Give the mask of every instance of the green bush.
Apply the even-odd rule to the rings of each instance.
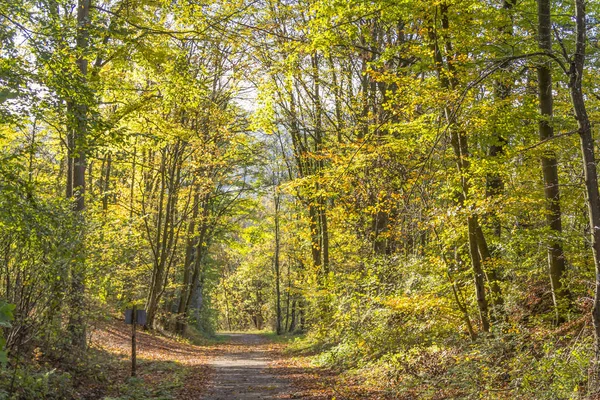
[[[73,398],[74,394],[72,380],[70,373],[61,373],[54,369],[46,372],[36,372],[22,368],[14,370],[4,370],[0,375],[0,394],[0,399],[5,400],[63,400]]]

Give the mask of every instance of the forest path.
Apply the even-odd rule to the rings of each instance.
[[[217,340],[206,340],[200,344],[194,344],[155,332],[137,331],[137,350],[138,358],[137,379],[130,378],[131,327],[119,319],[110,323],[99,322],[93,331],[90,345],[93,358],[91,362],[102,368],[97,374],[79,383],[78,390],[82,398],[96,400],[114,398],[157,400],[171,399],[180,400],[236,400],[279,399],[328,400],[334,399],[357,400],[399,399],[374,388],[361,386],[361,382],[353,379],[343,379],[335,371],[314,367],[311,363],[312,357],[308,354],[291,353],[284,351],[289,347],[291,337],[277,337],[273,334],[227,333],[218,334]]]
[[[206,363],[212,370],[211,379],[206,394],[201,398],[207,400],[240,400],[273,399],[307,398],[295,395],[288,379],[282,374],[275,375],[269,367],[270,363],[277,357],[277,353],[272,346],[272,342],[263,335],[242,333],[229,333],[219,335],[227,340],[218,346],[218,354]]]

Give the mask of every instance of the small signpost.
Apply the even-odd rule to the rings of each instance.
[[[136,376],[136,331],[137,325],[146,325],[146,310],[137,310],[135,304],[132,309],[125,310],[125,324],[132,324],[132,348],[131,357],[132,363],[131,372],[131,376],[134,377]]]

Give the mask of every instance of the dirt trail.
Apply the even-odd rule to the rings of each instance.
[[[212,377],[206,394],[201,398],[207,400],[243,400],[266,399],[303,398],[292,395],[293,391],[289,381],[283,376],[274,374],[269,369],[269,364],[272,359],[272,351],[269,347],[269,341],[260,335],[239,333],[241,334],[226,334],[227,342],[220,346],[220,354],[206,363],[213,370]]]
[[[265,335],[240,333],[223,334],[225,341],[203,345],[194,345],[154,333],[138,332],[138,368],[136,380],[130,380],[130,356],[131,336],[130,327],[120,322],[101,325],[94,331],[92,343],[99,364],[103,365],[104,378],[82,383],[80,392],[86,394],[81,398],[102,399],[107,397],[157,399],[171,398],[179,400],[236,400],[279,399],[329,400],[333,397],[366,400],[368,396],[338,396],[334,373],[311,367],[305,358],[288,357],[283,352],[285,345],[277,342]]]

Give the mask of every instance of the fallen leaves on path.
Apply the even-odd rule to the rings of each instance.
[[[346,376],[336,371],[312,366],[308,356],[291,356],[284,353],[285,345],[274,344],[271,349],[278,356],[271,366],[274,374],[285,375],[291,382],[296,391],[291,398],[317,400],[390,400],[398,398],[377,388],[369,387],[360,380]]]
[[[137,334],[137,377],[143,381],[144,386],[159,391],[166,392],[178,400],[198,399],[198,394],[203,391],[212,371],[206,366],[206,359],[211,356],[205,347],[193,345],[175,337],[169,337],[155,333],[146,332],[139,330]],[[131,370],[131,325],[125,325],[122,320],[115,323],[101,325],[92,333],[91,346],[107,353],[118,360],[111,380],[124,384],[128,381]]]
[[[289,390],[264,398],[281,399],[332,400],[387,400],[397,398],[374,388],[368,387],[357,379],[343,375],[331,370],[310,366],[310,357],[293,357],[284,353],[285,344],[271,342],[267,337],[260,337],[255,343],[233,338],[227,341],[212,343],[208,346],[196,346],[175,337],[169,337],[155,333],[137,331],[138,377],[143,387],[153,393],[153,397],[138,397],[143,398],[165,398],[160,396],[182,400],[201,399],[215,383],[213,370],[209,365],[209,361],[224,356],[243,357],[249,353],[264,353],[264,357],[271,360],[269,367],[264,373],[275,375],[290,383]],[[99,326],[93,333],[91,346],[105,353],[114,361],[110,366],[111,382],[117,383],[110,395],[121,395],[124,388],[129,387],[131,340],[131,327],[120,322]],[[270,388],[264,387],[265,393],[270,392]]]

